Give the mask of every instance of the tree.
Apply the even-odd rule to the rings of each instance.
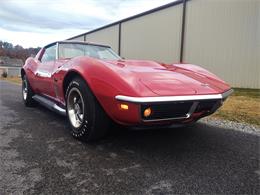
[[[5,42],[0,40],[0,56],[7,56],[11,58],[15,58],[22,59],[24,63],[25,61],[29,56],[36,55],[40,49],[40,47],[34,48],[30,48],[24,49],[22,46],[18,45],[13,46],[13,44],[8,42]]]

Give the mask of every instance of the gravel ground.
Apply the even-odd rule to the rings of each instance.
[[[245,123],[239,123],[232,121],[231,121],[220,119],[209,117],[208,117],[200,120],[201,123],[205,123],[209,125],[220,127],[224,128],[235,129],[239,131],[250,133],[252,133],[258,135],[260,134],[260,127],[253,125]]]
[[[184,128],[134,131],[122,128],[115,129],[108,137],[96,143],[88,144],[73,139],[68,132],[66,119],[40,106],[33,108],[25,108],[21,101],[20,86],[11,84],[0,80],[0,194],[98,194],[213,194],[260,194],[259,181],[259,144],[260,132],[258,128],[244,124],[212,119],[204,119],[200,122],[192,126]]]

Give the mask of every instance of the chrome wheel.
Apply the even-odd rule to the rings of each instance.
[[[70,90],[68,95],[67,98],[67,110],[69,119],[71,123],[74,128],[78,128],[82,125],[84,118],[84,103],[83,98],[80,91],[75,87]]]
[[[26,79],[27,78],[23,78],[22,89],[23,97],[25,101],[27,99],[28,91],[28,85]]]

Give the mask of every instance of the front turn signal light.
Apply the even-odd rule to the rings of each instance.
[[[144,117],[149,117],[150,116],[152,112],[151,108],[146,108],[143,113]]]
[[[128,110],[128,105],[126,104],[120,104],[120,108],[123,110]]]

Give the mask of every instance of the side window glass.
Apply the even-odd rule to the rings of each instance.
[[[54,61],[56,58],[56,45],[46,48],[44,53],[41,59],[41,63],[42,62]]]

